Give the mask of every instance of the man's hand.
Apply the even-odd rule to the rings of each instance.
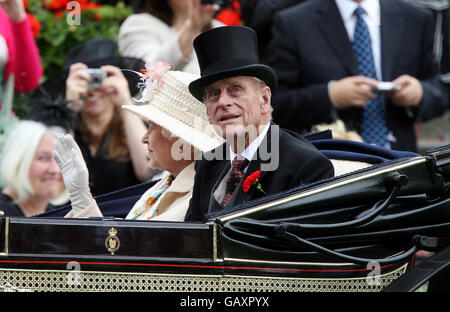
[[[333,103],[337,108],[362,107],[366,104],[368,100],[374,99],[374,94],[373,90],[377,88],[378,85],[378,81],[364,76],[350,76],[330,83],[329,90],[330,96]]]
[[[391,82],[395,85],[400,85],[401,89],[390,96],[394,105],[405,107],[418,106],[422,100],[423,96],[423,89],[420,81],[413,77],[408,75],[402,75]]]
[[[61,169],[65,185],[69,193],[72,207],[75,214],[80,212],[89,206],[94,200],[90,192],[89,183],[89,173],[81,152],[76,142],[70,134],[58,136],[55,142],[55,149],[52,154],[55,160]]]

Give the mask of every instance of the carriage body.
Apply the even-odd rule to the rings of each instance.
[[[197,292],[212,291],[382,291],[413,270],[415,262],[414,255],[418,249],[437,248],[436,242],[450,230],[450,204],[448,186],[450,175],[450,146],[444,146],[421,156],[399,158],[249,202],[208,216],[206,222],[131,221],[106,215],[102,218],[66,219],[53,215],[28,218],[0,217],[0,286],[4,290],[27,291],[193,291]],[[116,193],[108,198],[120,206],[124,203]],[[107,199],[99,202],[100,208],[109,206]]]

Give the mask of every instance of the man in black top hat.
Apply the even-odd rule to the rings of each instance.
[[[259,63],[255,32],[249,28],[241,26],[225,26],[205,32],[197,37],[194,44],[201,70],[201,78],[193,81],[189,86],[191,94],[206,105],[210,122],[227,141],[223,145],[203,155],[196,163],[196,172],[193,193],[185,221],[203,221],[207,213],[229,208],[238,204],[270,194],[276,193],[299,185],[309,183],[334,176],[334,170],[331,162],[304,138],[290,134],[271,122],[271,96],[277,86],[277,78],[272,68]]]

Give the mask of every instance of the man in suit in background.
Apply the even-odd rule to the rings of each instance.
[[[212,151],[203,154],[201,159],[196,162],[196,173],[192,197],[185,221],[202,221],[207,213],[222,210],[265,195],[279,192],[296,186],[334,176],[334,170],[330,161],[304,138],[295,137],[271,122],[271,95],[277,84],[276,75],[270,67],[259,63],[256,36],[255,32],[249,28],[241,26],[226,26],[207,31],[197,37],[194,44],[201,70],[201,78],[190,83],[189,88],[192,95],[205,103],[210,122],[221,135],[226,139],[226,143]],[[260,174],[258,180],[252,179],[256,174]],[[243,183],[249,179],[255,183]]]
[[[446,109],[448,100],[445,88],[439,78],[438,66],[433,57],[433,20],[432,13],[401,0],[316,0],[305,2],[281,11],[274,17],[273,38],[268,50],[266,63],[275,70],[279,78],[279,88],[273,99],[274,119],[281,126],[301,133],[309,131],[312,125],[320,123],[329,123],[338,118],[343,120],[349,130],[355,130],[362,135],[365,142],[392,149],[416,151],[416,138],[413,125],[417,120],[425,121],[442,114]],[[394,89],[385,94],[376,91],[380,86],[379,81],[392,82]]]

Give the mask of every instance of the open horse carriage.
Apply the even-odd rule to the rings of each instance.
[[[71,207],[66,207],[32,218],[0,217],[0,291],[130,291],[181,292],[272,291],[352,291],[415,291],[428,280],[444,280],[439,287],[448,287],[450,260],[450,146],[439,147],[422,155],[387,150],[356,142],[316,138],[309,139],[333,161],[338,173],[335,177],[248,202],[207,216],[207,222],[192,222],[132,221],[123,219],[133,204],[151,184],[146,183],[97,197],[97,201],[104,214],[104,218],[74,219],[62,218]],[[416,253],[420,250],[432,251],[432,256],[416,264]],[[341,163],[354,164],[353,169],[340,172]]]

